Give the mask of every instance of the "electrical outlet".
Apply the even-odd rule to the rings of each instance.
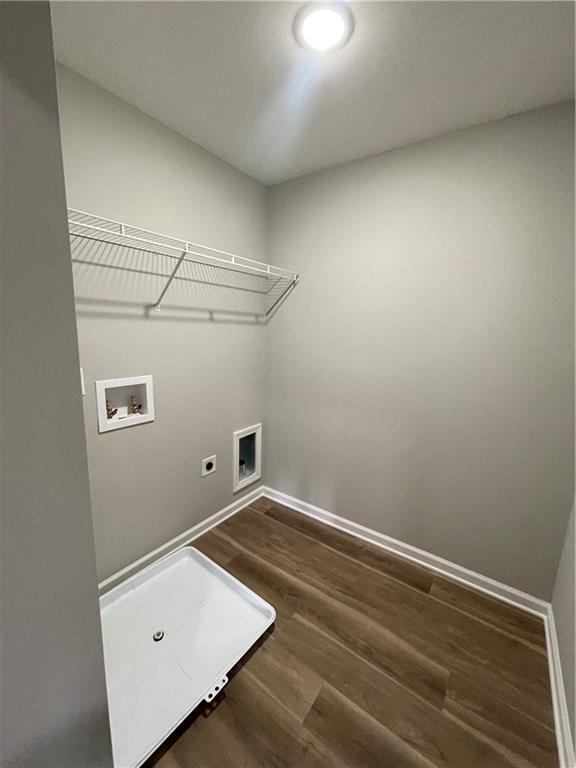
[[[202,477],[212,474],[216,471],[216,455],[213,455],[202,460]]]

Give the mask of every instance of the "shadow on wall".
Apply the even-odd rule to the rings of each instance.
[[[186,260],[180,265],[174,257],[132,248],[72,237],[71,242],[75,294],[77,311],[80,316],[111,317],[157,320],[183,320],[199,322],[266,324],[284,302],[296,285],[293,281],[281,276],[269,277],[251,273],[242,268],[216,267],[211,264]],[[161,312],[156,311],[156,306],[162,296]],[[179,270],[171,280],[175,267]]]

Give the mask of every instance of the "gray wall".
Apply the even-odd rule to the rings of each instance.
[[[77,274],[79,351],[86,381],[85,416],[99,578],[108,576],[232,502],[232,431],[262,421],[265,329],[243,316],[222,316],[215,322],[204,312],[176,314],[168,309],[149,317],[143,316],[139,302],[148,288],[136,276],[112,270],[83,268]],[[184,238],[196,240],[255,259],[265,259],[265,187],[115,97],[68,70],[59,67],[58,81],[66,187],[69,206]],[[152,373],[155,380],[156,422],[101,435],[97,433],[94,380]],[[201,459],[215,453],[218,457],[216,474],[201,479]],[[207,298],[221,300],[221,307],[235,307],[225,295]],[[196,306],[202,306],[203,293],[193,297]]]
[[[566,535],[555,583],[552,602],[563,672],[563,679],[571,721],[573,741],[576,745],[576,642],[575,628],[576,618],[576,597],[575,528],[573,507]]]
[[[275,187],[270,198],[271,260],[301,272],[301,283],[268,329],[266,481],[271,486],[543,598],[550,598],[573,493],[574,363],[573,312],[573,150],[572,105],[563,103],[329,170]]]
[[[0,3],[1,189],[1,417],[2,500],[0,573],[1,591],[1,674],[0,763],[3,768],[102,768],[112,765],[97,592],[96,575],[80,387],[79,370],[49,9],[48,3]]]
[[[264,419],[265,479],[268,484],[542,597],[550,598],[572,491],[573,464],[572,203],[572,107],[565,103],[319,173],[269,190],[71,71],[60,68],[59,87],[68,205],[291,267],[303,273],[300,285],[266,329],[236,316],[213,321],[206,313],[142,315],[139,280],[106,270],[77,272],[78,329],[87,389],[85,411],[99,576],[103,579],[232,501],[231,432]],[[157,422],[103,435],[97,433],[93,383],[95,379],[153,373],[156,390]],[[201,458],[216,452],[218,473],[200,478]]]

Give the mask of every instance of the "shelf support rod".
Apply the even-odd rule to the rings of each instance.
[[[183,251],[176,264],[163,289],[155,305],[155,309],[158,313],[161,308],[161,303],[166,293],[177,273],[185,256],[186,256],[187,250]]]
[[[273,311],[279,303],[285,299],[291,291],[295,288],[298,283],[299,276],[295,274],[291,282],[288,286],[264,314],[264,317],[268,317]]]

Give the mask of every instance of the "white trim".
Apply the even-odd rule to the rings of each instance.
[[[559,768],[576,768],[572,739],[553,613],[551,604],[526,593],[391,537],[271,488],[264,486],[260,489],[262,495],[310,517],[391,552],[504,602],[542,618],[545,628],[556,737],[560,761]]]
[[[545,621],[548,663],[550,674],[551,692],[553,703],[556,736],[559,755],[559,768],[575,768],[576,762],[572,737],[570,719],[568,710],[559,649],[552,604],[548,604],[547,615]]]
[[[548,603],[540,599],[442,558],[347,519],[268,487],[264,486],[261,493],[288,507],[370,543],[383,548],[391,552],[475,589],[543,618],[547,616]]]
[[[233,433],[233,492],[237,492],[248,486],[261,478],[262,452],[262,424],[259,423],[252,426],[244,428]],[[249,475],[242,479],[240,477],[240,467],[239,463],[240,459],[240,443],[241,439],[253,434],[255,435],[255,462],[254,471]]]
[[[264,486],[260,490],[262,495],[310,517],[391,552],[504,602],[542,618],[545,629],[555,728],[560,763],[558,768],[576,768],[576,762],[568,712],[552,605],[547,602],[428,552],[417,548],[274,489]]]
[[[106,592],[120,582],[153,561],[191,543],[195,539],[204,534],[264,494],[259,487],[237,499],[229,505],[193,526],[177,536],[103,580],[98,585],[100,593]]]
[[[105,591],[151,561],[167,553],[186,545],[263,495],[285,506],[370,543],[511,605],[540,617],[544,621],[556,736],[560,762],[559,768],[576,768],[571,732],[552,605],[547,602],[459,565],[349,520],[267,486],[260,486],[223,509],[113,575],[99,584],[99,590]]]
[[[146,423],[153,422],[155,418],[153,380],[151,375],[136,376],[114,379],[99,380],[95,382],[97,415],[98,419],[98,430],[101,434],[110,431]],[[145,396],[142,400],[144,405],[142,413],[128,414],[129,407],[128,402],[123,403],[114,398],[113,391],[118,389],[122,390],[144,386]],[[120,414],[109,420],[107,414],[107,400],[109,396],[113,406],[117,405]],[[127,398],[127,394],[124,390],[123,395]],[[119,398],[119,393],[115,396]]]

